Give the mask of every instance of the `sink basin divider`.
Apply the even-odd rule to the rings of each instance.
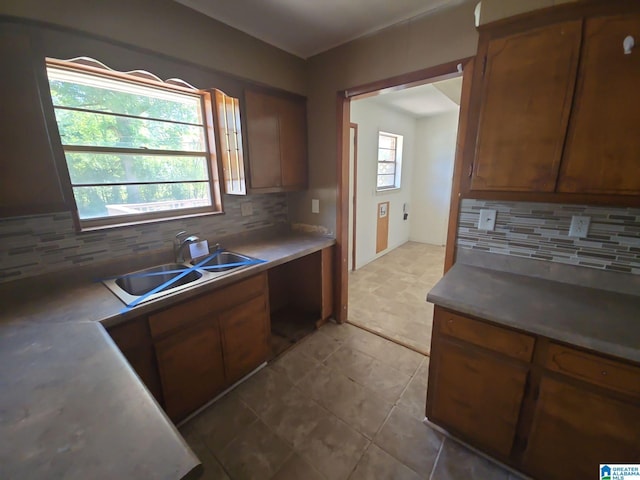
[[[191,272],[200,268],[208,262],[220,254],[221,250],[216,250],[215,252],[196,264],[182,271],[177,275],[166,282],[156,287],[128,304],[120,313],[122,314],[127,312],[150,296],[158,292],[163,290]]]

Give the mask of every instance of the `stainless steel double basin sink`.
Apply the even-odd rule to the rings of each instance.
[[[204,258],[193,260],[189,263],[173,263],[161,265],[133,272],[114,278],[102,281],[106,286],[128,306],[132,306],[161,297],[180,290],[213,280],[221,276],[260,262],[255,258],[229,251],[223,250],[212,254],[209,259]]]

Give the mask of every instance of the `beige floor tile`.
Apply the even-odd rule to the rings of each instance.
[[[327,478],[333,480],[342,480],[347,478],[358,462],[368,444],[368,440],[345,423],[335,417],[331,416],[324,419],[311,433],[303,445],[296,449],[308,462]]]
[[[307,461],[297,454],[293,454],[285,463],[272,479],[273,480],[326,480],[326,478],[312,466]]]
[[[345,344],[353,347],[375,358],[383,363],[409,375],[413,375],[425,356],[382,338],[380,336],[361,330],[361,334],[353,336],[345,341]]]
[[[443,275],[444,247],[430,245],[413,242],[408,242],[359,269],[349,274],[349,321],[372,329],[390,338],[394,338],[426,354],[430,349],[430,334],[432,326],[433,309],[426,301],[427,293]]]
[[[187,424],[197,430],[211,451],[216,454],[222,450],[239,433],[257,420],[256,415],[243,403],[234,391],[227,395],[208,408]]]
[[[300,446],[319,423],[324,418],[330,415],[327,411],[309,396],[298,388],[292,387],[278,399],[271,401],[261,416],[262,420],[281,438],[294,447]]]
[[[234,390],[244,403],[248,406],[255,412],[259,414],[263,412],[273,402],[280,398],[282,394],[290,389],[292,384],[284,374],[270,367],[266,367],[257,373]]]
[[[427,377],[424,373],[424,364],[428,365],[429,361],[429,357],[425,357],[423,364],[420,367],[409,383],[407,387],[400,397],[399,404],[404,407],[416,418],[423,421],[425,414],[427,386]]]
[[[340,372],[379,395],[381,397],[392,402],[396,401],[410,380],[410,375],[404,373],[381,362],[375,358],[345,344],[345,345],[325,361],[325,365]]]
[[[363,456],[349,480],[420,480],[422,477],[396,459],[374,444],[371,444]]]
[[[316,334],[310,335],[299,343],[301,344],[296,347],[302,351],[307,356],[319,362],[323,361],[341,347],[341,342],[330,336],[318,331]]]
[[[304,389],[327,409],[352,427],[369,438],[373,437],[383,422],[393,406],[393,402],[383,399],[373,392],[340,373],[327,367],[321,367],[314,370],[299,386]]]
[[[198,432],[187,423],[187,426],[180,428],[180,432],[183,436],[185,440],[196,455],[202,464],[203,470],[202,476],[198,478],[201,480],[230,480],[228,476],[221,465],[207,447],[204,441]]]
[[[283,374],[291,383],[296,384],[310,371],[319,363],[316,360],[306,355],[303,350],[302,345],[295,347],[276,360],[271,366],[275,370]]]
[[[240,434],[219,453],[218,458],[233,480],[262,480],[271,478],[284,464],[292,452],[291,448],[268,428],[265,424],[258,420]]]
[[[409,467],[423,476],[428,476],[434,465],[443,439],[442,435],[429,427],[401,407],[396,407],[393,411],[376,437],[374,443]]]
[[[448,438],[444,440],[443,447],[434,470],[431,477],[432,480],[508,480],[510,473],[497,465],[474,453],[451,439]]]
[[[354,326],[347,323],[339,324],[329,321],[322,326],[319,330],[322,333],[338,341],[344,341],[350,338],[351,336],[359,334],[363,330],[359,328]]]

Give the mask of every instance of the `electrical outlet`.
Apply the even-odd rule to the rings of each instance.
[[[253,207],[251,202],[244,202],[242,203],[241,204],[241,216],[251,216],[253,213]]]
[[[311,212],[316,214],[319,213],[320,208],[319,205],[319,199],[312,199],[311,204],[312,202],[311,208]]]
[[[480,230],[491,231],[495,231],[495,225],[496,221],[497,211],[492,209],[481,209],[480,212],[478,228]]]
[[[590,223],[590,216],[572,216],[569,233],[569,237],[585,238],[588,234]]]

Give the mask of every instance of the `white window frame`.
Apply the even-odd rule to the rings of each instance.
[[[403,135],[383,131],[379,131],[377,138],[378,143],[377,148],[376,177],[376,192],[384,192],[401,189],[401,182],[403,147]],[[394,161],[392,162],[380,160],[380,156],[381,150],[391,150],[380,147],[380,140],[382,136],[389,137],[393,137],[395,140]],[[392,185],[378,186],[378,180],[381,175],[379,172],[379,167],[381,163],[387,164],[394,163],[394,181]]]

